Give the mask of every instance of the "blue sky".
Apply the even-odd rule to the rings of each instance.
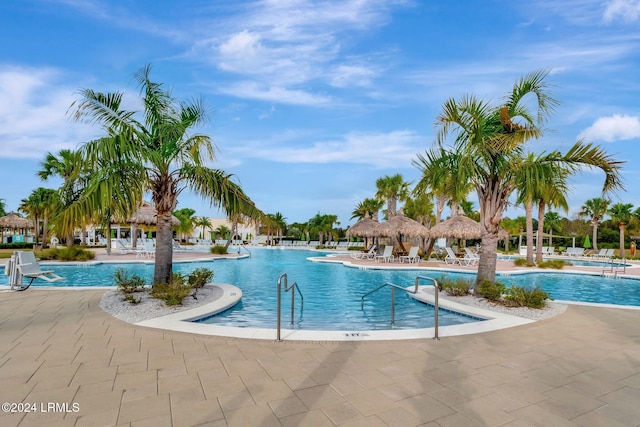
[[[212,136],[218,148],[217,159],[211,166],[230,172],[265,213],[282,212],[289,222],[306,221],[317,213],[338,215],[340,223],[346,226],[356,203],[374,195],[376,178],[401,172],[407,181],[417,181],[419,172],[410,161],[434,143],[434,119],[447,98],[471,94],[497,102],[524,73],[548,68],[554,94],[561,102],[543,138],[528,145],[532,151],[567,149],[580,137],[600,145],[626,163],[623,170],[627,191],[613,198],[640,206],[640,196],[636,190],[640,155],[640,0],[562,0],[433,2],[400,0],[282,1],[54,0],[0,1],[0,183],[0,196],[11,211],[37,186],[57,187],[59,181],[41,182],[35,175],[46,152],[75,147],[102,134],[98,127],[71,121],[66,112],[81,88],[124,92],[128,109],[140,109],[133,74],[145,64],[153,64],[152,78],[169,86],[178,100],[202,96],[211,110],[211,121],[197,131]],[[599,172],[586,172],[574,178],[569,215],[573,216],[587,199],[599,196],[603,178]],[[197,215],[219,216],[207,203],[185,192],[178,207],[194,207]],[[510,216],[524,215],[522,210],[514,206],[506,212]]]

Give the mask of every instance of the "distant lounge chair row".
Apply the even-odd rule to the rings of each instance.
[[[566,250],[562,255],[568,256],[571,257],[580,257],[585,255],[585,250],[584,248],[570,247],[566,249]]]
[[[591,254],[590,256],[591,258],[602,259],[610,259],[614,256],[615,250],[613,249],[599,249],[601,250],[597,253]]]
[[[446,247],[445,250],[446,252],[445,263],[449,265],[455,265],[466,266],[477,263],[479,259],[479,255],[468,252],[462,257],[458,257],[455,253],[450,247]]]

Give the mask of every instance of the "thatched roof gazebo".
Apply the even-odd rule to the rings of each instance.
[[[126,219],[126,223],[130,224],[134,224],[155,225],[157,222],[157,212],[154,205],[148,202],[143,201],[140,207],[131,216]],[[180,224],[180,220],[176,217],[172,215],[172,225],[175,226]]]
[[[407,217],[401,212],[399,214],[380,224],[379,230],[379,236],[384,236],[396,239],[402,252],[406,250],[402,242],[402,237],[415,237],[426,238],[430,237],[430,230],[419,222]]]
[[[370,238],[379,236],[380,234],[378,230],[380,226],[380,223],[370,218],[364,218],[353,225],[348,229],[346,233],[347,237],[365,237]]]
[[[431,227],[430,232],[430,236],[434,238],[444,237],[445,238],[457,238],[467,240],[476,239],[480,239],[482,234],[482,228],[480,223],[463,215],[456,215]],[[505,230],[501,229],[499,232],[498,238],[501,240],[507,239],[509,236]]]
[[[26,218],[21,217],[12,211],[7,214],[6,216],[0,217],[0,228],[17,229],[24,229],[33,228],[34,226],[33,222]]]

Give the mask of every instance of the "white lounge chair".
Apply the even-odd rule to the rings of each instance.
[[[464,248],[465,250],[465,254],[464,259],[468,260],[467,261],[467,265],[475,265],[479,263],[480,257],[477,253],[472,252],[469,248]]]
[[[134,251],[131,246],[127,245],[122,239],[112,239],[112,249],[118,250],[121,254],[133,253]]]
[[[173,251],[181,251],[185,250],[180,244],[178,241],[174,240],[173,239],[172,247]]]
[[[401,256],[400,255],[399,260],[402,264],[405,260],[410,263],[418,263],[420,262],[420,258],[418,255],[419,246],[412,246],[409,251],[408,255]]]
[[[447,247],[445,249],[447,255],[445,258],[445,263],[450,265],[454,265],[457,264],[462,266],[463,265],[469,265],[469,260],[464,258],[460,258],[456,256],[456,255],[451,248]]]
[[[155,256],[155,247],[153,241],[146,241],[143,246],[140,247],[136,249],[136,257],[145,257],[150,258]]]
[[[56,282],[64,279],[57,275],[51,270],[41,270],[40,266],[37,262],[33,252],[26,252],[18,251],[17,269],[23,277],[27,277],[31,279],[28,285],[23,286],[17,290],[25,290],[32,284],[35,279],[39,278],[49,282]]]
[[[601,259],[606,257],[607,249],[603,248],[599,250],[599,252],[590,254],[590,257],[595,258]]]
[[[381,260],[385,262],[391,262],[395,259],[392,253],[393,251],[393,246],[387,245],[389,246],[385,246],[383,253],[380,255],[375,256],[375,261]]]
[[[372,245],[367,252],[355,252],[350,254],[351,258],[356,259],[372,259],[375,257],[376,253],[377,245]]]

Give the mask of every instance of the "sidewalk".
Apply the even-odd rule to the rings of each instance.
[[[107,315],[97,306],[103,291],[32,290],[0,294],[0,402],[36,403],[34,413],[0,414],[0,426],[78,426],[101,425],[134,426],[329,426],[338,425],[353,426],[596,425],[619,426],[639,425],[640,416],[640,311],[572,306],[561,316],[528,325],[487,333],[431,340],[333,343],[329,342],[282,343],[202,336],[144,328],[127,324]]]

